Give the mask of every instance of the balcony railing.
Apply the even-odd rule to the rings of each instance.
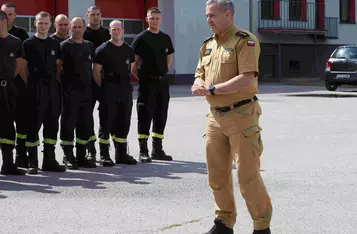
[[[334,39],[338,38],[338,29],[339,21],[338,17],[325,17],[325,29],[326,31],[325,36],[328,38]]]
[[[259,29],[267,30],[268,29],[278,29],[282,31],[308,33],[324,33],[324,28],[323,23],[319,17],[319,12],[324,12],[324,5],[320,6],[320,4],[308,2],[295,1],[291,1],[281,0],[280,2],[276,2],[280,0],[260,0],[258,5],[259,17],[258,25]]]

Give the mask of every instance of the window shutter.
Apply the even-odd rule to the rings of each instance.
[[[273,5],[273,18],[276,19],[280,19],[280,0],[274,0]]]
[[[349,22],[355,23],[355,14],[356,10],[355,5],[355,0],[349,0]]]
[[[301,0],[300,5],[300,19],[303,20],[307,20],[307,0]]]

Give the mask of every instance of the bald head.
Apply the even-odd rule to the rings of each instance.
[[[55,22],[64,21],[68,21],[68,17],[67,16],[63,14],[60,14],[56,16],[55,21]]]
[[[81,17],[74,17],[71,21],[70,29],[71,29],[72,34],[72,38],[76,39],[77,40],[83,39],[83,35],[85,31],[86,26],[85,25],[85,20]]]
[[[58,37],[62,38],[66,38],[68,34],[69,28],[69,21],[67,16],[62,14],[56,16],[54,25],[56,29],[56,33],[55,33]]]

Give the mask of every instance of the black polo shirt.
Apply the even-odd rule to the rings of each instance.
[[[24,41],[23,46],[23,57],[28,63],[29,79],[55,79],[56,77],[57,65],[57,61],[60,57],[60,45],[58,41],[50,37],[43,39],[38,38],[35,36],[31,36],[30,38]]]
[[[128,84],[130,83],[131,65],[135,60],[134,53],[132,49],[128,44],[124,43],[120,46],[115,45],[109,41],[107,41],[96,49],[95,57],[94,62],[103,66],[104,76],[104,82],[109,81],[115,83]]]
[[[94,46],[95,50],[97,48],[103,43],[109,40],[110,40],[111,36],[110,37],[109,29],[105,28],[101,26],[98,30],[95,30],[89,27],[87,27],[85,32],[83,36],[84,39],[91,42]]]
[[[72,39],[68,39],[61,43],[61,59],[63,62],[62,69],[63,67],[63,74],[62,79],[65,84],[82,85],[87,85],[91,84],[92,74],[92,64],[94,56],[94,48],[92,43],[88,41],[84,40],[83,43],[77,43],[71,40]]]
[[[4,79],[8,80],[13,78],[15,73],[16,65],[16,59],[20,57],[21,57],[21,43],[20,39],[10,34],[5,38],[0,38],[0,80]]]
[[[50,37],[57,40],[60,44],[61,43],[64,41],[69,38],[70,37],[68,37],[64,39],[59,37],[54,34],[53,33]]]
[[[14,25],[13,25],[11,29],[9,31],[10,34],[18,38],[23,42],[27,39],[29,38],[29,36],[25,29],[18,27]]]
[[[148,30],[145,30],[138,35],[132,42],[132,47],[136,55],[139,56],[139,75],[144,76],[163,76],[168,73],[167,56],[175,52],[170,36],[166,34],[161,31],[157,34],[153,33]]]

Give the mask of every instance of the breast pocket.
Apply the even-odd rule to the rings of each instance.
[[[238,68],[237,62],[236,51],[232,50],[234,51],[225,51],[222,53],[221,60],[221,67],[222,72],[227,74],[227,79],[230,79],[238,75],[237,66]]]

